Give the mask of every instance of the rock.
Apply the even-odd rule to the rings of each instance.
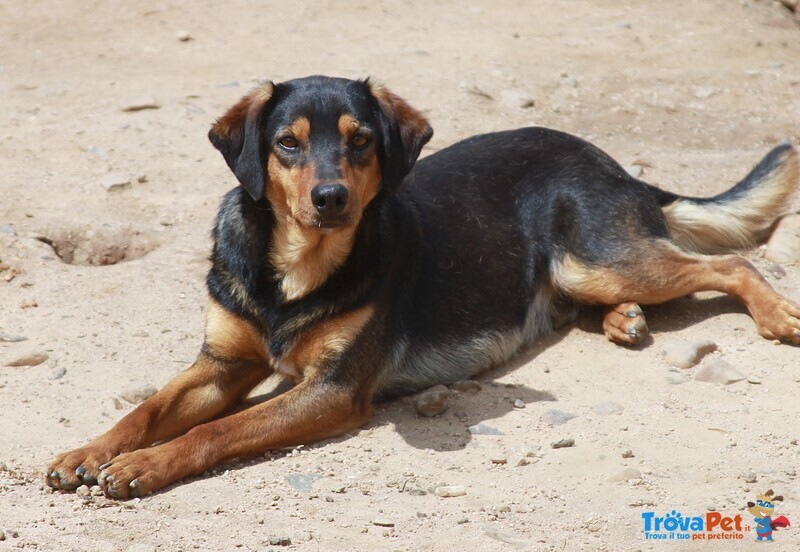
[[[508,462],[507,458],[503,457],[494,457],[490,459],[490,460],[492,464],[500,465],[504,465]]]
[[[76,495],[82,498],[87,498],[91,497],[91,493],[89,487],[86,485],[80,485],[76,490]]]
[[[0,332],[0,342],[19,342],[27,340],[28,338],[24,336],[20,335],[13,334]]]
[[[108,156],[104,149],[98,146],[93,145],[88,147],[88,151],[94,155],[99,159],[103,161],[108,161]]]
[[[542,420],[546,423],[556,426],[561,425],[576,417],[576,415],[569,413],[563,412],[559,410],[555,409],[547,409],[542,415]]]
[[[753,471],[749,471],[751,472],[747,472],[744,476],[744,479],[746,483],[756,483],[758,479],[757,480],[757,476]]]
[[[306,542],[310,542],[313,538],[313,534],[311,532],[307,531],[302,531],[297,534],[297,536],[295,540],[300,543]]]
[[[382,527],[394,527],[395,523],[392,521],[386,518],[375,518],[377,519],[373,519],[371,523],[374,525]]]
[[[464,393],[477,393],[482,390],[482,386],[479,382],[472,380],[462,380],[455,383],[451,386],[453,390]]]
[[[455,485],[453,486],[440,486],[435,488],[434,494],[439,497],[458,497],[466,495],[466,491],[464,486]]]
[[[555,449],[562,448],[569,448],[575,446],[575,442],[574,438],[565,438],[551,443],[551,448]]]
[[[741,372],[731,364],[723,360],[716,360],[701,367],[694,376],[695,381],[712,383],[731,384],[746,379],[746,375]]]
[[[510,106],[521,108],[529,108],[534,107],[535,101],[526,91],[517,89],[512,89],[508,90],[501,91],[500,97],[503,102]]]
[[[66,373],[66,368],[57,366],[53,368],[48,376],[48,379],[53,380],[57,380],[63,378]]]
[[[448,406],[448,400],[451,395],[451,391],[444,385],[437,385],[426,390],[414,396],[414,402],[415,408],[418,414],[428,417],[436,416],[447,410]]]
[[[484,533],[489,537],[514,546],[522,548],[526,548],[530,546],[530,542],[515,534],[492,525],[488,525],[484,527]]]
[[[4,366],[13,367],[36,366],[43,363],[49,358],[47,354],[38,352],[29,352],[6,363]]]
[[[633,479],[637,479],[642,477],[642,473],[636,468],[629,467],[624,469],[609,477],[609,481],[616,482],[622,482],[627,481]]]
[[[159,109],[161,106],[158,101],[151,97],[144,97],[131,100],[119,108],[124,112],[133,112],[151,109]]]
[[[622,457],[625,458],[630,458],[634,457],[634,456],[633,452],[629,449],[622,452]]]
[[[690,341],[680,340],[669,340],[662,345],[661,349],[661,353],[666,362],[679,368],[690,368],[694,366],[706,355],[718,349],[714,342],[707,340],[694,340]]]
[[[482,423],[468,427],[469,434],[480,435],[504,435],[504,433],[492,427]]]
[[[521,409],[526,407],[525,402],[521,399],[515,399],[513,403],[514,408]]]
[[[624,167],[626,172],[630,175],[635,178],[640,178],[643,172],[643,167],[640,165],[632,165]]]
[[[277,546],[288,546],[292,544],[291,538],[284,536],[277,536],[275,537],[270,537],[267,539],[270,545]]]
[[[755,377],[749,376],[751,377],[747,377],[747,383],[754,385],[759,385],[762,383],[761,380]]]
[[[287,482],[296,490],[304,492],[310,492],[312,489],[312,485],[315,480],[323,477],[319,474],[315,473],[309,473],[307,474],[290,474],[286,476]]]
[[[192,35],[187,31],[183,30],[178,32],[177,35],[178,40],[182,42],[187,42],[193,39]]]
[[[4,224],[0,225],[0,234],[5,234],[9,235],[16,236],[17,234],[16,230],[13,225],[9,224]]]
[[[767,244],[765,255],[767,259],[777,263],[800,263],[800,214],[792,214],[782,218],[769,240]]]
[[[776,263],[772,263],[766,267],[765,271],[776,279],[780,279],[788,275],[787,274],[786,270],[780,265]]]
[[[112,403],[116,411],[117,410],[121,410],[125,407],[122,401],[116,397],[112,397]]]
[[[102,178],[101,185],[109,192],[129,186],[131,182],[130,178],[119,173],[109,173]]]
[[[666,378],[667,382],[672,385],[679,385],[687,382],[688,378],[687,377],[682,375],[674,376],[669,374]]]
[[[605,401],[592,406],[592,410],[599,415],[605,415],[618,414],[625,410],[623,406],[616,402],[610,401]]]
[[[119,393],[120,397],[131,404],[139,404],[157,392],[157,388],[151,384],[147,383],[137,383],[130,386]]]

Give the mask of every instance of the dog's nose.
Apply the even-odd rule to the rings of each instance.
[[[312,203],[320,214],[325,217],[336,216],[341,215],[344,211],[348,201],[349,193],[346,187],[341,184],[320,184],[311,189],[311,195]]]

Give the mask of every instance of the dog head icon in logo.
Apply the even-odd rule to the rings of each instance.
[[[780,516],[774,519],[772,517],[775,507],[775,502],[784,500],[782,496],[774,496],[774,491],[770,489],[765,494],[756,496],[756,502],[747,502],[748,510],[753,516],[756,526],[757,541],[773,541],[772,534],[773,530],[790,526],[789,520],[784,516]]]

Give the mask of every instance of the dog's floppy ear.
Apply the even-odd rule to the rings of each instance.
[[[270,81],[260,86],[245,96],[214,124],[209,132],[208,136],[213,145],[221,152],[226,162],[241,184],[254,200],[259,200],[264,194],[266,184],[265,163],[262,141],[262,132],[274,86]]]
[[[419,155],[422,148],[431,138],[433,134],[433,130],[425,117],[401,98],[388,90],[384,87],[367,81],[371,94],[375,99],[380,110],[380,118],[382,123],[383,157],[383,186],[394,189],[411,170]]]

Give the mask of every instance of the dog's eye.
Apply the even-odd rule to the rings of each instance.
[[[294,149],[298,147],[298,141],[294,137],[290,136],[286,136],[282,138],[278,142],[283,148],[290,149]]]
[[[365,135],[357,134],[351,139],[351,143],[353,147],[361,149],[366,147],[370,143],[370,139]]]

